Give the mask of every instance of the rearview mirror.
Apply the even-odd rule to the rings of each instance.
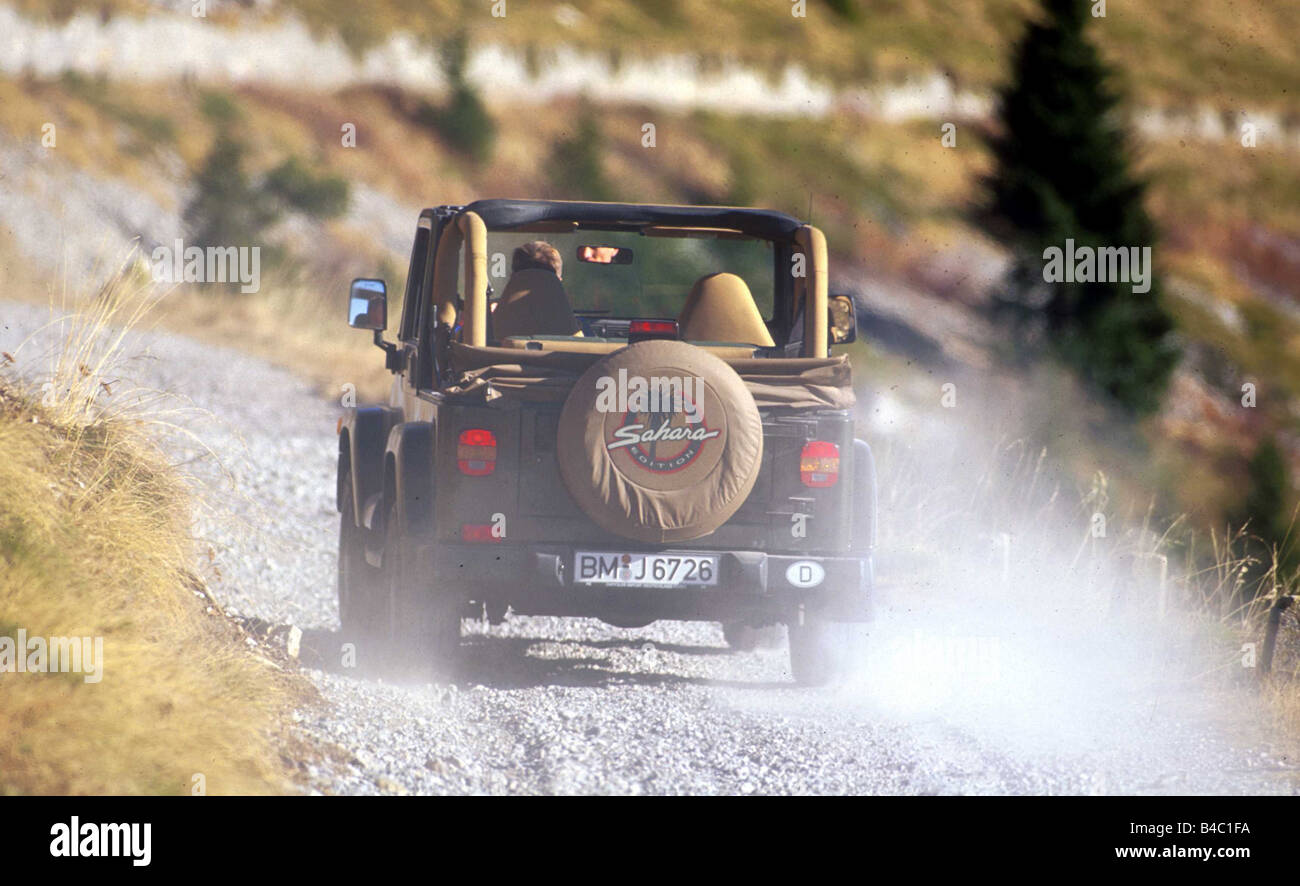
[[[855,306],[852,296],[846,295],[831,295],[828,300],[828,308],[829,318],[828,327],[832,344],[843,344],[855,341],[857,324]]]
[[[359,278],[352,281],[349,296],[348,320],[351,327],[376,331],[386,330],[387,321],[386,298],[386,283],[381,279]]]
[[[579,245],[576,250],[576,258],[581,262],[603,264],[628,265],[633,262],[633,251],[629,248],[624,247],[589,245]]]

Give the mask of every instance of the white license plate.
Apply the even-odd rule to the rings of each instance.
[[[718,557],[703,555],[647,554],[609,552],[579,552],[575,556],[574,580],[578,583],[628,587],[656,587],[711,586],[718,584]]]

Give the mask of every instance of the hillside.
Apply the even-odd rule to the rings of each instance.
[[[171,298],[173,323],[274,356],[309,373],[331,392],[348,382],[377,395],[384,385],[368,345],[315,305],[337,298],[349,277],[380,272],[393,286],[401,281],[411,222],[421,205],[511,195],[767,205],[809,218],[826,229],[835,259],[835,287],[859,294],[880,391],[900,376],[969,378],[991,398],[1030,402],[1043,379],[990,371],[1003,357],[982,310],[997,289],[1005,258],[966,217],[988,163],[985,123],[962,122],[955,149],[941,146],[937,118],[920,112],[895,121],[831,104],[816,119],[620,103],[587,83],[596,100],[484,93],[496,137],[489,151],[466,151],[440,114],[447,97],[375,82],[331,90],[256,82],[150,81],[68,73],[0,79],[0,140],[9,198],[0,209],[0,248],[8,287],[42,299],[53,269],[76,278],[138,238],[143,253],[186,233],[182,216],[205,162],[222,133],[244,145],[244,169],[254,179],[293,157],[315,175],[342,178],[350,188],[347,212],[329,220],[292,212],[260,235],[286,251],[259,299],[207,295]],[[1264,429],[1273,430],[1300,475],[1300,351],[1290,345],[1300,334],[1300,165],[1285,139],[1264,137],[1253,149],[1213,126],[1201,138],[1149,135],[1139,143],[1141,170],[1151,180],[1149,203],[1164,236],[1156,261],[1169,278],[1168,299],[1189,347],[1164,412],[1116,448],[1105,419],[1069,409],[1036,418],[1038,428],[1061,422],[1079,478],[1100,470],[1125,479],[1121,492],[1134,504],[1159,495],[1162,508],[1213,526],[1237,505],[1249,456]],[[215,3],[209,27],[278,27],[300,15],[319,40],[339,34],[352,53],[365,53],[402,30],[415,32],[453,14],[469,33],[471,53],[490,45],[530,48],[540,77],[562,47],[591,52],[632,29],[642,35],[632,56],[692,52],[704,70],[719,52],[713,33],[737,34],[726,53],[770,71],[795,58],[837,89],[942,70],[959,89],[985,95],[997,82],[1024,3],[984,4],[980,14],[943,12],[947,4],[909,1],[846,14],[815,2],[798,21],[779,3],[766,15],[741,4],[675,3],[662,15],[634,3],[573,4],[541,14],[520,3],[495,21],[476,4],[460,12],[434,3],[417,19],[400,3],[380,3],[362,20],[334,4],[302,1],[248,11]],[[1234,13],[1150,2],[1142,14],[1116,3],[1092,33],[1121,69],[1135,99],[1157,107],[1269,108],[1284,122],[1295,109],[1283,73],[1294,68],[1296,12],[1274,4],[1239,5]],[[170,14],[126,2],[104,4],[106,27]],[[19,3],[25,21],[83,21],[76,2],[50,11]],[[581,158],[595,175],[571,176],[575,132],[586,132]],[[1244,381],[1258,384],[1261,407],[1248,413],[1237,405]],[[356,147],[344,147],[339,133],[348,122],[357,126]],[[45,124],[57,125],[56,147],[40,145]],[[642,145],[642,125],[656,126],[655,147]]]
[[[1018,36],[1023,18],[1035,7],[1031,0],[987,0],[957,4],[946,0],[802,0],[667,0],[580,0],[558,3],[511,2],[503,5],[475,0],[376,0],[357,16],[355,4],[332,0],[285,0],[247,4],[214,0],[206,5],[211,23],[229,27],[303,25],[309,34],[337,41],[356,57],[381,49],[396,57],[404,49],[437,43],[456,30],[466,31],[474,42],[518,51],[532,70],[545,69],[557,50],[569,49],[606,58],[614,69],[638,59],[676,55],[699,58],[708,69],[741,63],[777,78],[792,64],[814,78],[842,86],[898,81],[944,71],[965,89],[983,93],[995,87],[1004,75],[1006,52]],[[1140,103],[1165,106],[1202,103],[1224,111],[1247,106],[1294,114],[1297,98],[1286,90],[1300,64],[1300,49],[1293,38],[1300,28],[1300,8],[1267,0],[1190,4],[1169,0],[1146,0],[1140,3],[1110,2],[1096,38],[1110,61],[1124,72]],[[105,21],[159,16],[161,4],[138,0],[19,0],[15,7],[33,19],[58,23],[80,16]],[[191,3],[173,2],[174,9],[188,14]]]

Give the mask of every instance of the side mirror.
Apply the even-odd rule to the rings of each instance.
[[[839,344],[850,343],[856,340],[857,321],[855,305],[852,296],[846,295],[831,295],[828,300],[828,310],[829,316],[828,327],[832,344]]]
[[[381,279],[359,278],[352,281],[349,294],[348,320],[351,327],[381,332],[385,330],[387,325],[386,283]]]

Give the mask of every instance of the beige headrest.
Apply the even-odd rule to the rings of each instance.
[[[774,343],[745,282],[736,275],[724,272],[707,275],[696,281],[678,317],[680,333],[683,340],[743,343],[772,348]]]
[[[552,271],[541,269],[526,269],[515,272],[511,277],[491,318],[494,338],[498,340],[511,336],[550,335],[574,335],[579,329],[572,306],[560,280]]]

